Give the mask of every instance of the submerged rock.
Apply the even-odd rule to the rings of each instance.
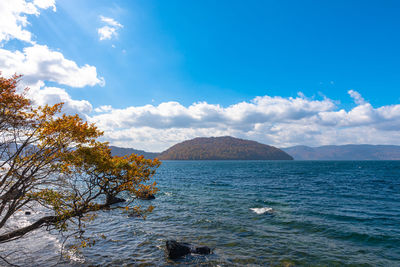
[[[197,247],[193,247],[191,244],[178,242],[175,240],[167,240],[166,243],[166,250],[167,254],[170,259],[177,259],[187,255],[191,253],[205,255],[207,255],[211,253],[211,249],[209,247],[205,246]]]
[[[115,204],[118,203],[124,202],[127,200],[113,196],[107,196],[106,204],[109,205]]]
[[[146,191],[145,192],[141,192],[141,193],[138,197],[139,199],[146,200],[151,200],[155,199],[155,196],[152,194]]]

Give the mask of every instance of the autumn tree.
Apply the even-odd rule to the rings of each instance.
[[[37,107],[21,93],[17,93],[17,87],[20,77],[16,75],[8,79],[0,76],[0,244],[23,238],[26,234],[43,227],[47,229],[56,229],[62,232],[74,230],[77,238],[83,238],[84,228],[83,219],[92,218],[96,211],[114,208],[120,208],[144,216],[153,209],[152,205],[143,210],[130,204],[136,199],[146,194],[154,194],[157,190],[155,182],[150,181],[160,163],[157,159],[150,160],[134,154],[124,157],[112,156],[107,143],[103,143],[97,140],[103,134],[95,126],[84,121],[77,115],[72,116],[61,113],[62,103],[51,106]],[[16,229],[8,226],[14,215],[27,207],[34,209],[43,215],[30,225]],[[123,206],[112,206],[112,200],[122,193],[129,196],[130,201],[125,202]],[[86,246],[89,240],[82,240],[81,246]],[[0,255],[3,260],[8,260]]]

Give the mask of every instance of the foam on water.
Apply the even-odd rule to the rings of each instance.
[[[257,214],[272,213],[273,211],[273,209],[269,207],[264,207],[262,208],[250,208],[250,210],[251,210]]]
[[[60,259],[60,251],[67,257],[70,262],[74,262],[82,265],[86,259],[75,250],[63,247],[63,243],[57,234],[51,233],[43,228],[41,228],[28,234],[25,239],[20,239],[9,244],[5,251],[13,251],[15,255],[21,254],[22,255],[34,255],[41,251],[47,252],[45,257],[44,253],[35,258],[30,259],[23,256],[21,257],[18,256],[10,258],[11,262],[25,265],[29,262],[33,266],[39,266],[43,265],[43,262],[51,263],[41,258],[42,257],[52,261],[52,265],[56,264]],[[4,231],[10,231],[31,225],[34,222],[39,218],[42,217],[45,212],[41,207],[36,206],[32,209],[26,210],[21,210],[15,213],[9,220],[4,228]],[[4,251],[0,248],[0,254]],[[30,214],[25,214],[28,210]]]

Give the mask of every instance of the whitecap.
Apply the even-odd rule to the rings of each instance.
[[[273,209],[269,207],[265,207],[261,208],[251,208],[249,209],[258,214],[270,213],[273,213]]]
[[[83,256],[79,255],[77,251],[72,249],[68,249],[70,250],[67,250],[63,253],[67,253],[66,254],[69,259],[70,260],[74,262],[81,263],[81,264],[85,263],[85,258]]]

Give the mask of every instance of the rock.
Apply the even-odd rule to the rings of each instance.
[[[189,244],[185,243],[180,243],[174,240],[167,240],[166,243],[166,250],[167,254],[170,259],[177,259],[191,253],[191,249]]]
[[[141,215],[135,212],[132,212],[128,214],[128,217],[132,217],[136,218],[141,216]]]
[[[201,246],[203,247],[196,247],[190,252],[197,254],[207,255],[211,253],[211,249],[210,248],[206,246]]]
[[[127,200],[113,196],[107,196],[106,204],[109,205],[115,204],[118,203],[124,202]]]
[[[167,241],[166,242],[166,250],[167,254],[170,259],[177,259],[187,255],[188,254],[192,253],[196,254],[207,255],[211,253],[211,249],[209,247],[205,246],[198,247],[194,247],[190,244],[186,243],[181,243],[174,240],[169,240]]]
[[[138,196],[139,199],[146,200],[151,200],[155,199],[155,197],[150,191],[146,190],[142,191],[141,191]]]
[[[139,196],[140,199],[145,200],[151,200],[155,199],[155,196],[151,194],[149,194],[145,195]]]
[[[25,215],[31,215],[31,212],[29,211],[25,211]]]

